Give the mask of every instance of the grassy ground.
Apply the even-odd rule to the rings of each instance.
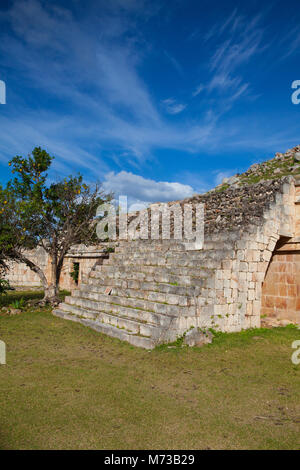
[[[11,290],[13,291],[9,291],[6,293],[8,294],[0,295],[0,308],[4,306],[12,305],[15,301],[20,301],[22,298],[24,301],[38,299],[42,299],[44,296],[44,292],[43,290],[31,291],[30,290],[26,291],[27,290],[21,291],[15,291]],[[67,291],[60,291],[59,295],[63,298],[64,296],[69,294],[69,292]]]
[[[7,345],[7,365],[0,365],[0,449],[247,449],[300,449],[300,367],[291,363],[291,343],[300,337],[300,331],[295,328],[279,328],[271,330],[251,330],[236,334],[220,334],[212,344],[201,348],[161,347],[149,352],[105,336],[80,325],[56,318],[47,309],[40,311],[29,311],[16,316],[0,315],[0,337]]]

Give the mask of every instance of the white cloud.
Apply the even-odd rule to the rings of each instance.
[[[195,97],[199,95],[204,89],[205,88],[203,84],[199,84],[196,88],[192,94],[193,97]]]
[[[295,53],[299,55],[300,37],[300,29],[298,25],[290,31],[289,32],[281,41],[286,51],[284,55],[282,56],[282,60],[286,59]]]
[[[178,114],[183,111],[186,107],[186,105],[185,104],[177,103],[175,99],[171,98],[169,98],[161,101],[164,106],[166,111],[170,114]]]
[[[236,99],[249,90],[249,84],[244,82],[244,79],[240,72],[237,75],[237,71],[244,65],[270,45],[263,43],[264,30],[259,25],[262,15],[257,15],[250,21],[238,15],[235,9],[229,17],[220,28],[217,28],[217,36],[222,34],[226,29],[230,29],[226,40],[219,45],[211,58],[209,67],[212,75],[208,88],[211,91],[217,89],[228,92],[229,103],[227,103],[227,110],[229,104],[232,104]]]
[[[222,87],[222,93],[228,90],[227,101],[220,112],[217,99],[210,95],[209,110],[205,107],[200,117],[191,120],[186,112],[182,116],[190,119],[172,119],[172,115],[180,114],[188,106],[170,97],[161,103],[155,101],[154,92],[141,78],[143,62],[148,59],[147,53],[151,47],[147,48],[136,18],[144,18],[146,4],[146,19],[152,14],[152,2],[134,0],[98,1],[90,8],[82,8],[82,15],[79,20],[69,10],[55,6],[53,2],[43,2],[36,0],[17,0],[11,8],[0,14],[2,33],[0,48],[3,69],[13,72],[14,87],[8,83],[10,104],[0,116],[0,157],[3,161],[17,153],[23,154],[30,151],[36,145],[42,145],[59,158],[55,164],[77,167],[96,171],[99,166],[103,174],[110,170],[107,155],[112,159],[115,154],[121,168],[124,159],[133,167],[141,168],[141,164],[157,149],[176,149],[201,155],[202,149],[205,153],[225,148],[257,147],[265,148],[278,142],[280,127],[266,136],[261,117],[257,117],[250,137],[248,119],[234,118],[229,122],[220,118],[239,97],[249,92],[249,87],[237,73],[237,68],[255,56],[261,49],[262,32],[257,25],[257,19],[244,25],[236,13],[222,25],[231,35],[229,41],[218,47],[210,63],[211,87]],[[299,133],[290,126],[282,138],[288,147]],[[32,111],[32,102],[41,95],[39,107]],[[15,32],[15,36],[6,33],[10,28]],[[194,92],[200,93],[201,84]],[[43,106],[46,99],[50,106]],[[238,17],[240,24],[235,25]]]
[[[103,189],[107,192],[113,192],[116,198],[120,195],[126,195],[131,204],[132,202],[141,203],[164,202],[184,199],[184,198],[192,196],[195,192],[191,186],[175,182],[158,182],[132,173],[130,172],[122,171],[118,173],[111,172],[105,175],[105,179],[103,183]]]
[[[160,119],[158,114],[151,100],[147,89],[138,76],[136,70],[136,60],[129,48],[115,46],[114,48],[106,46],[99,46],[97,54],[99,72],[99,83],[104,91],[110,104],[114,104],[125,108],[130,111],[135,118],[159,123]]]
[[[232,12],[226,19],[221,22],[219,22],[215,23],[211,29],[205,34],[204,38],[204,42],[206,42],[219,37],[226,31],[228,32],[228,31],[232,33],[236,31],[242,22],[243,18],[242,16],[237,15],[237,8],[235,8]]]
[[[182,77],[184,74],[182,66],[180,64],[170,53],[165,50],[164,49],[164,53],[167,58],[172,65],[177,71]]]

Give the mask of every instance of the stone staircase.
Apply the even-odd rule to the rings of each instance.
[[[114,252],[97,263],[83,282],[53,313],[57,316],[79,322],[96,330],[138,346],[151,349],[159,344],[173,341],[192,327],[213,328],[222,331],[241,331],[241,329],[260,326],[261,295],[263,283],[273,251],[280,237],[289,237],[294,233],[295,211],[295,180],[288,176],[277,180],[271,180],[196,196],[181,202],[205,204],[205,240],[203,250],[192,249],[191,243],[168,240],[143,240],[119,241]]]
[[[225,242],[221,244],[206,240],[205,250],[186,250],[185,244],[172,240],[152,241],[138,241],[119,242],[114,252],[100,265],[95,265],[85,281],[52,312],[57,316],[79,322],[98,331],[128,342],[136,346],[152,349],[159,344],[175,340],[192,326],[201,326],[200,311],[202,316],[209,301],[206,296],[201,296],[202,289],[213,288],[216,269],[220,267],[221,260],[233,258],[232,244]]]

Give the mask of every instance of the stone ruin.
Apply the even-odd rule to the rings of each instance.
[[[187,250],[184,243],[173,240],[144,240],[120,241],[114,252],[92,269],[87,279],[53,313],[58,316],[76,321],[102,332],[145,348],[152,348],[161,343],[173,341],[192,327],[211,328],[223,331],[239,331],[246,328],[259,327],[261,323],[261,315],[275,316],[300,323],[300,301],[297,297],[297,286],[300,276],[299,247],[300,235],[297,220],[297,198],[300,188],[291,176],[215,193],[197,197],[205,201],[205,239],[203,250]]]
[[[247,178],[255,179],[258,173],[270,172],[270,163],[266,163],[224,182],[213,191],[180,202],[200,202],[205,204],[205,234],[203,250],[187,250],[184,241],[171,240],[133,240],[116,242],[114,253],[97,252],[89,267],[93,266],[82,279],[78,287],[53,311],[54,315],[81,323],[98,331],[129,342],[133,345],[151,349],[159,344],[174,341],[193,327],[231,332],[261,326],[261,319],[267,317],[300,324],[300,185],[298,160],[295,155],[299,154],[300,146],[283,155],[278,153],[275,158],[282,173],[276,171],[273,178],[259,178],[258,182],[246,182]],[[80,261],[80,256],[74,251],[75,258]]]
[[[101,245],[87,247],[84,245],[72,246],[72,248],[65,257],[59,283],[60,289],[69,291],[78,287],[81,283],[86,281],[86,279],[96,262],[100,262],[107,257],[105,247]],[[38,290],[42,289],[39,276],[22,263],[10,262],[8,264],[9,270],[6,277],[12,287],[18,290]],[[45,250],[41,247],[26,253],[27,257],[36,263],[42,269],[45,274],[49,284],[51,283],[51,278],[52,274],[51,267],[51,259]],[[78,280],[76,283],[71,274],[76,263],[79,267],[78,272]]]

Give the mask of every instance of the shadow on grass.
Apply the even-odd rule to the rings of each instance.
[[[43,290],[37,291],[33,291],[27,290],[29,291],[9,291],[5,294],[0,295],[0,308],[6,306],[7,306],[18,300],[19,300],[23,299],[25,302],[31,300],[36,300],[43,299],[44,295],[44,291]],[[59,294],[59,296],[63,302],[65,296],[70,295],[70,294],[71,293],[66,290],[61,290]]]

